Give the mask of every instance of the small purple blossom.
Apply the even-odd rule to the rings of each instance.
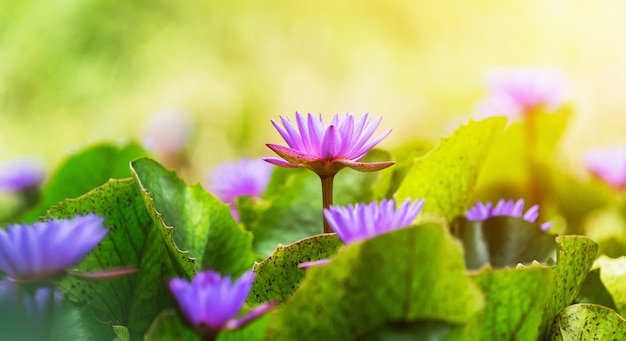
[[[43,165],[38,159],[32,158],[20,158],[0,165],[0,191],[10,193],[16,193],[39,187],[44,178],[45,174]]]
[[[584,154],[584,159],[587,169],[595,176],[607,183],[608,185],[617,190],[623,190],[626,186],[626,145],[617,145],[615,146],[601,147],[589,150]]]
[[[273,170],[272,166],[261,159],[251,159],[245,158],[234,162],[224,163],[217,165],[209,175],[205,188],[225,203],[231,204],[231,211],[236,220],[238,220],[238,213],[234,204],[237,197],[247,196],[252,197],[258,197],[262,195],[267,187]]]
[[[236,316],[243,306],[252,286],[255,274],[251,271],[245,272],[238,280],[233,281],[230,276],[223,276],[211,270],[207,270],[197,274],[190,283],[186,279],[177,278],[171,279],[168,284],[170,289],[178,304],[180,310],[191,327],[200,335],[213,335],[224,329],[229,330],[237,329],[263,314],[274,306],[276,302],[269,302],[257,307],[247,315],[236,320]]]
[[[61,219],[44,222],[37,222],[31,225],[27,224],[7,226],[6,230],[0,230],[0,269],[12,280],[20,282],[31,282],[53,276],[68,269],[82,260],[107,234],[109,230],[103,225],[105,219],[92,213],[82,216],[77,216],[71,219]]]
[[[410,226],[416,218],[423,206],[424,200],[415,201],[412,204],[409,198],[396,209],[396,204],[394,200],[383,199],[380,203],[373,202],[367,205],[363,204],[349,205],[346,207],[336,207],[332,206],[324,210],[324,214],[329,224],[337,234],[346,244],[374,237],[391,231],[397,229]]]
[[[143,143],[146,148],[166,158],[181,152],[185,149],[191,140],[193,132],[193,122],[186,113],[179,110],[166,109],[166,110],[159,111],[149,118],[144,128],[143,139]]]
[[[394,162],[375,162],[367,163],[359,162],[368,152],[391,132],[390,128],[374,140],[369,141],[382,119],[370,120],[368,114],[364,115],[360,120],[356,121],[353,115],[347,114],[343,116],[335,115],[327,126],[321,116],[316,117],[309,113],[307,118],[296,112],[296,125],[284,117],[280,117],[282,126],[274,120],[270,121],[278,131],[288,145],[288,147],[271,144],[266,145],[281,157],[280,158],[272,157],[263,158],[268,162],[278,166],[295,168],[300,167],[309,168],[321,176],[333,176],[345,166],[360,171],[377,171],[391,166]]]
[[[523,116],[539,109],[554,111],[563,105],[567,99],[567,82],[561,72],[556,69],[550,68],[526,67],[500,68],[492,70],[487,76],[487,86],[489,93],[486,99],[479,104],[477,116],[484,117],[501,115],[516,118]]]
[[[466,212],[465,216],[468,220],[473,221],[485,220],[495,216],[509,216],[522,219],[534,224],[539,215],[539,206],[535,205],[530,208],[523,214],[524,204],[524,200],[520,199],[515,202],[512,200],[508,200],[501,199],[494,207],[490,201],[485,204],[480,201]],[[544,231],[549,230],[553,224],[552,222],[547,222],[540,225],[540,228]]]

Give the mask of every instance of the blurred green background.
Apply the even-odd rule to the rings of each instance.
[[[574,161],[583,147],[622,141],[626,108],[626,46],[623,42],[626,2],[618,0],[592,1],[408,1],[164,1],[50,0],[14,1],[0,0],[0,161],[24,154],[41,156],[51,168],[76,147],[97,141],[141,138],[147,119],[156,112],[168,109],[184,111],[197,119],[196,139],[191,147],[191,158],[199,171],[241,156],[272,155],[264,143],[283,143],[268,120],[283,115],[292,117],[295,111],[330,114],[350,112],[384,117],[379,133],[391,126],[394,131],[380,146],[387,149],[409,139],[435,139],[450,130],[461,116],[469,116],[484,93],[483,73],[496,66],[556,66],[571,80],[575,116],[564,141],[564,153]]]

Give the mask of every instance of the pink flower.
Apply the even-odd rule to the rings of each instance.
[[[621,190],[626,188],[626,145],[618,145],[616,146],[602,147],[588,150],[585,154],[584,159],[588,170],[594,175],[616,190]]]
[[[535,205],[528,209],[525,214],[523,214],[524,200],[520,199],[515,202],[512,200],[505,201],[507,200],[501,199],[494,207],[489,201],[485,204],[479,202],[473,207],[468,210],[465,215],[468,220],[473,221],[484,220],[496,216],[509,216],[517,218],[522,218],[530,223],[534,223],[538,217],[539,206]],[[549,230],[553,224],[551,221],[540,225],[540,228],[544,231]]]
[[[564,76],[557,69],[530,67],[521,67],[517,68],[496,68],[487,75],[487,86],[489,93],[486,99],[480,103],[477,115],[483,117],[502,115],[512,118],[516,118],[540,109],[554,111],[563,105],[567,99],[567,83]]]
[[[309,113],[307,118],[296,112],[296,126],[290,120],[281,116],[282,126],[272,119],[272,123],[289,146],[287,147],[271,144],[266,145],[282,158],[270,157],[264,158],[264,160],[278,166],[287,167],[307,167],[323,177],[333,176],[345,166],[360,171],[377,171],[391,166],[394,162],[375,162],[367,163],[359,162],[368,152],[391,132],[391,128],[370,142],[369,140],[380,123],[382,117],[372,121],[366,113],[360,120],[355,121],[354,116],[347,114],[343,116],[335,115],[327,126],[321,116],[315,117]]]

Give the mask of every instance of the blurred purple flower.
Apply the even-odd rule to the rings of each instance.
[[[394,200],[383,199],[380,203],[373,202],[367,205],[363,204],[349,205],[346,207],[337,207],[333,206],[324,210],[324,214],[329,224],[337,234],[346,244],[374,237],[391,231],[397,229],[410,226],[416,218],[423,206],[424,200],[415,201],[412,204],[409,198],[396,209],[396,204]]]
[[[500,68],[492,70],[487,76],[487,86],[489,93],[486,99],[479,103],[477,116],[484,117],[501,115],[516,118],[540,109],[554,111],[563,105],[567,99],[567,82],[563,74],[556,69],[550,68],[526,67]]]
[[[193,122],[187,114],[178,110],[162,110],[151,116],[144,127],[143,138],[143,144],[149,150],[156,153],[165,158],[170,158],[179,153],[183,152],[191,140],[193,133]]]
[[[288,147],[271,144],[266,145],[281,157],[280,158],[272,157],[263,158],[268,162],[278,166],[287,167],[307,167],[323,177],[332,177],[345,166],[360,171],[377,171],[391,166],[394,162],[375,162],[367,163],[359,162],[370,150],[390,133],[390,128],[380,136],[368,142],[379,124],[382,118],[372,121],[367,114],[355,122],[354,116],[346,114],[343,118],[336,114],[328,125],[324,123],[321,115],[317,118],[309,113],[307,118],[296,112],[296,119],[297,127],[288,119],[281,116],[282,127],[276,121],[272,120],[273,124],[288,145]]]
[[[0,165],[0,191],[11,193],[21,192],[36,188],[40,185],[44,178],[45,173],[43,165],[38,159],[32,158],[20,158]]]
[[[473,221],[485,220],[495,216],[509,216],[517,218],[522,218],[530,223],[534,223],[538,217],[539,206],[535,205],[528,209],[525,214],[523,214],[524,204],[524,200],[520,199],[515,202],[512,200],[508,200],[501,199],[494,207],[490,201],[485,204],[479,202],[466,212],[465,216],[468,220]],[[544,231],[549,230],[553,224],[552,222],[547,222],[540,225],[540,228]]]
[[[10,279],[20,282],[31,282],[53,276],[68,269],[79,262],[105,237],[109,230],[103,225],[105,219],[92,213],[82,216],[77,216],[71,219],[52,220],[45,222],[37,222],[31,225],[25,224],[7,226],[6,230],[0,230],[0,268]]]
[[[232,330],[240,327],[259,317],[270,309],[275,306],[275,302],[268,302],[257,307],[246,315],[238,319],[235,318],[243,306],[252,286],[255,274],[251,271],[246,272],[238,280],[233,281],[230,276],[223,276],[211,270],[207,270],[197,274],[190,283],[186,279],[177,278],[171,279],[168,284],[170,289],[178,304],[180,310],[189,324],[199,335],[215,335],[221,330]]]
[[[215,167],[208,177],[208,181],[204,187],[225,203],[230,204],[233,217],[238,220],[238,213],[235,205],[235,201],[237,197],[247,196],[252,197],[260,197],[264,192],[270,179],[273,167],[261,159],[249,159],[245,158],[238,161],[220,164]]]
[[[623,190],[626,186],[626,145],[617,145],[615,146],[601,147],[588,150],[584,155],[584,159],[587,169],[595,176],[607,183],[608,185],[617,190]]]

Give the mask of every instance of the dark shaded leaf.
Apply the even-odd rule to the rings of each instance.
[[[505,216],[497,216],[481,221],[470,221],[463,217],[457,218],[453,224],[453,234],[460,239],[465,250],[465,261],[468,269],[478,269],[488,264],[495,268],[514,267],[519,263],[526,264],[536,261],[543,263],[556,258],[556,250],[555,235],[549,234],[541,230],[536,224],[530,223],[521,218]]]
[[[600,275],[601,269],[597,268],[590,271],[587,275],[574,302],[574,303],[597,304],[603,305],[612,309],[617,310],[613,297],[609,292],[603,283]]]
[[[599,275],[604,288],[611,295],[612,300],[615,304],[615,310],[623,316],[626,316],[626,280],[625,276],[626,272],[626,257],[623,256],[615,259],[602,255],[595,261],[594,268],[598,268],[600,271]],[[608,307],[614,308],[608,304],[603,304]],[[603,303],[601,302],[592,302],[595,303]]]

